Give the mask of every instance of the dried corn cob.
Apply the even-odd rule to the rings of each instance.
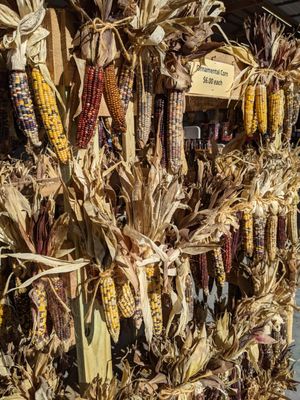
[[[141,327],[143,320],[143,316],[141,306],[141,302],[140,293],[136,293],[135,298],[135,309],[133,317],[134,323],[137,330],[139,330]]]
[[[245,254],[251,257],[253,254],[253,220],[252,213],[246,212],[244,212],[242,216],[242,230],[243,238],[242,243],[243,241],[243,247]]]
[[[9,85],[11,98],[14,111],[18,125],[20,129],[25,135],[29,140],[33,146],[37,147],[41,146],[41,142],[38,135],[38,127],[35,114],[30,92],[29,87],[27,73],[23,71],[11,71],[9,75]]]
[[[116,290],[114,281],[110,273],[104,273],[100,278],[100,290],[105,317],[108,330],[114,342],[117,343],[119,338],[120,330],[120,322],[118,309],[117,302]]]
[[[256,132],[258,127],[258,121],[256,112],[254,112],[254,114],[252,122],[251,131],[251,135],[249,136],[253,136]]]
[[[222,254],[225,272],[228,273],[230,273],[232,265],[232,247],[231,249],[232,244],[232,240],[230,235],[226,234],[223,238]]]
[[[260,360],[261,366],[264,370],[268,370],[271,369],[273,360],[273,356],[272,345],[263,344],[259,346],[260,348]]]
[[[235,230],[231,229],[232,242],[231,249],[232,247],[231,253],[232,251],[232,259],[234,258],[237,252],[238,247],[240,240],[241,233],[242,227],[241,228],[242,213],[238,211],[237,216],[239,223],[239,228]]]
[[[294,99],[294,84],[292,83],[287,84],[284,89],[285,101],[285,109],[284,128],[283,133],[285,138],[289,141],[291,139],[293,127]]]
[[[256,113],[258,121],[258,129],[261,134],[265,134],[267,131],[267,93],[266,86],[262,84],[258,84],[255,89],[255,105]]]
[[[193,280],[190,274],[188,274],[186,278],[185,285],[185,296],[188,307],[189,312],[189,316],[190,320],[193,318],[194,310],[194,293]]]
[[[118,85],[119,87],[121,100],[125,114],[125,116],[128,108],[129,102],[132,96],[133,87],[135,74],[134,67],[126,64],[122,64],[121,71],[119,76]]]
[[[203,291],[206,296],[208,296],[209,292],[208,284],[209,282],[209,278],[207,264],[207,254],[205,253],[199,255],[199,264],[200,274],[201,284]]]
[[[98,118],[103,88],[103,71],[102,67],[88,65],[87,67],[86,65],[84,86],[82,96],[82,110],[80,114],[77,129],[77,146],[80,148],[86,148],[94,134]]]
[[[42,118],[44,126],[49,138],[50,142],[53,146],[56,153],[61,163],[67,163],[70,158],[70,152],[67,138],[64,131],[60,115],[58,109],[54,92],[42,75],[39,68],[32,68],[33,87],[34,91],[35,100]]]
[[[254,252],[255,260],[260,262],[263,258],[265,253],[265,236],[266,220],[264,216],[264,211],[262,207],[257,207],[255,211],[254,222],[253,231],[254,229],[253,241],[254,239]]]
[[[244,127],[245,131],[248,136],[253,136],[253,129],[254,111],[255,93],[255,89],[254,85],[248,85],[245,92],[244,109]]]
[[[35,345],[38,349],[42,348],[45,344],[47,340],[48,336],[47,329],[47,299],[44,282],[41,280],[37,280],[39,281],[34,282],[33,287],[30,292],[29,295],[32,301],[33,305],[32,313],[33,317],[33,325],[32,340]]]
[[[168,90],[168,149],[167,153],[168,159],[168,166],[171,173],[178,173],[182,165],[182,160],[181,156],[182,152],[183,130],[183,116],[184,98],[184,94],[181,90]]]
[[[282,100],[282,91],[278,89],[274,92],[271,92],[268,97],[268,116],[269,122],[268,122],[270,138],[272,140],[274,140],[277,135],[278,135],[281,124],[282,108],[280,107],[283,107]]]
[[[295,93],[293,100],[293,111],[292,124],[293,126],[296,125],[297,122],[299,117],[300,103],[300,96],[295,89]]]
[[[163,325],[162,324],[163,321],[162,316],[161,292],[160,277],[160,272],[158,264],[151,264],[146,267],[146,273],[148,281],[148,294],[153,322],[154,333],[157,335],[161,334]]]
[[[291,242],[293,245],[297,245],[298,243],[298,224],[297,220],[298,212],[297,205],[292,205],[289,212],[288,213],[288,237]]]
[[[130,284],[129,282],[125,282],[124,284],[117,286],[117,301],[119,309],[121,316],[125,318],[129,318],[132,317],[135,311],[135,299],[131,289]]]
[[[270,261],[274,261],[276,257],[277,245],[277,226],[278,220],[277,215],[269,215],[269,216],[267,220],[266,233],[266,245],[268,253],[269,259]]]
[[[51,278],[51,285],[49,281],[45,284],[45,286],[47,297],[48,310],[50,314],[54,329],[59,339],[63,341],[69,339],[71,334],[70,325],[71,317],[64,307],[62,303],[68,306],[68,302],[65,289],[64,284],[62,279],[58,277],[53,277],[55,278]]]
[[[14,291],[14,305],[16,312],[17,321],[21,328],[23,333],[26,337],[29,335],[30,330],[32,321],[32,317],[30,313],[30,299],[29,294],[27,288],[22,288]],[[22,282],[21,282],[20,278],[16,277],[15,285],[16,287],[20,286]]]
[[[167,166],[167,131],[168,127],[167,122],[168,121],[167,116],[167,96],[163,94],[158,94],[155,96],[154,115],[155,129],[155,133],[159,132],[161,142],[162,150],[162,156],[161,163],[164,168],[168,167]]]
[[[222,255],[222,251],[220,247],[217,248],[213,250],[215,261],[215,278],[218,286],[223,286],[225,282],[225,272]]]
[[[286,245],[287,240],[286,225],[286,216],[285,214],[281,214],[279,215],[278,216],[277,235],[277,245],[278,249],[284,249]]]
[[[113,127],[117,133],[126,133],[126,122],[124,109],[121,100],[119,88],[118,88],[116,75],[114,66],[113,62],[104,68],[104,95],[107,106],[113,121]]]
[[[153,104],[153,74],[151,62],[146,65],[143,65],[143,80],[140,73],[137,80],[137,128],[136,132],[137,136],[137,143],[140,148],[144,148],[148,141],[151,129],[152,106]]]

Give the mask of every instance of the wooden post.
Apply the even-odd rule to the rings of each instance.
[[[127,130],[122,136],[123,156],[124,160],[131,163],[134,162],[135,158],[135,137],[134,116],[134,105],[132,101],[130,101],[128,107],[127,113],[126,116]]]

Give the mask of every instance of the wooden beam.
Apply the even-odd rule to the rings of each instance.
[[[244,9],[245,8],[253,7],[263,5],[264,1],[262,0],[239,0],[241,1],[233,0],[228,0],[230,1],[225,1],[226,12],[232,12]]]
[[[298,25],[297,21],[296,21],[284,12],[279,8],[278,9],[277,4],[275,5],[269,1],[267,0],[265,0],[263,5],[267,10],[264,11],[268,11],[268,10],[272,13],[276,15],[281,19],[285,21],[289,24],[294,27],[298,26]]]

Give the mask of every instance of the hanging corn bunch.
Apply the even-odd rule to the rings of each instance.
[[[288,83],[284,88],[285,104],[284,121],[283,134],[286,140],[290,141],[292,135],[293,125],[294,103],[294,84],[292,83]]]
[[[245,211],[242,216],[242,237],[243,249],[246,255],[250,256],[250,258],[253,254],[253,217],[251,212]]]
[[[263,84],[257,84],[255,90],[255,108],[257,117],[258,125],[258,129],[259,133],[264,134],[268,133],[267,132],[267,123],[268,119],[267,112],[267,90],[265,85]]]
[[[154,111],[155,134],[159,131],[162,149],[162,156],[161,163],[164,168],[168,167],[167,166],[167,127],[168,129],[167,120],[167,96],[163,94],[158,94],[155,96]]]
[[[255,209],[254,216],[253,229],[254,251],[254,256],[256,261],[260,261],[264,258],[265,250],[265,234],[266,222],[264,210],[262,206],[257,205]]]
[[[136,126],[137,143],[140,149],[145,147],[149,139],[151,128],[152,111],[153,101],[153,75],[152,66],[150,62],[146,64],[143,64],[142,71],[139,71],[137,78],[136,86],[137,96],[137,117]]]
[[[119,338],[120,330],[120,322],[117,301],[116,289],[114,281],[110,273],[103,273],[100,278],[100,290],[103,308],[107,326],[109,332],[114,342],[117,343]]]
[[[183,122],[184,100],[184,92],[176,89],[168,90],[168,149],[167,153],[168,161],[168,167],[170,172],[175,174],[178,173],[182,165],[182,153],[183,131]]]
[[[10,71],[9,76],[9,86],[11,99],[17,123],[20,129],[25,135],[33,146],[37,147],[41,146],[41,142],[39,138],[38,131],[38,127],[37,123],[30,91],[28,81],[27,73],[24,71]]]
[[[154,334],[159,335],[161,334],[163,326],[162,311],[161,295],[160,274],[159,264],[151,264],[146,267],[146,274],[148,282],[148,294],[149,298],[152,317],[153,322]]]
[[[135,311],[135,299],[129,282],[126,282],[120,285],[117,285],[117,300],[118,306],[120,313],[121,316],[125,318],[129,318],[133,316]]]
[[[85,74],[83,91],[82,96],[82,110],[80,114],[78,123],[77,128],[77,146],[80,148],[86,149],[95,132],[96,127],[97,123],[103,89],[103,69],[99,66],[87,65],[85,69]]]
[[[207,253],[204,253],[199,255],[199,264],[200,276],[201,284],[203,291],[203,292],[207,297],[209,293],[209,286],[208,288],[209,278],[207,264]]]
[[[132,97],[135,73],[135,69],[133,65],[129,65],[123,62],[119,76],[118,84],[120,93],[121,100],[123,107],[125,115],[127,111],[130,100]]]
[[[215,277],[217,285],[222,287],[224,285],[225,281],[225,272],[223,260],[222,255],[222,251],[221,247],[217,247],[217,248],[213,250],[214,257],[215,261]]]
[[[37,349],[42,348],[45,344],[48,338],[47,325],[47,297],[44,282],[41,280],[34,282],[33,287],[29,294],[33,305],[32,310],[33,320],[32,341],[35,345]]]
[[[249,84],[246,89],[245,93],[244,104],[244,128],[247,135],[247,136],[252,137],[256,129],[254,130],[254,123],[255,121],[257,126],[257,118],[254,117],[256,116],[255,109],[255,86],[251,84]]]
[[[126,121],[124,108],[121,100],[120,91],[117,83],[117,79],[115,70],[114,63],[111,63],[104,68],[104,95],[107,106],[112,119],[114,129],[116,133],[126,133]]]
[[[266,246],[268,254],[269,259],[270,261],[274,261],[276,257],[277,247],[277,233],[278,215],[277,217],[278,211],[278,206],[276,202],[272,202],[269,211],[270,213],[267,219],[266,234]]]
[[[60,162],[64,164],[70,160],[70,153],[68,141],[65,133],[59,112],[54,91],[45,80],[39,68],[35,67],[31,70],[32,75],[33,85],[35,101],[38,107],[43,123],[51,144],[52,144]]]

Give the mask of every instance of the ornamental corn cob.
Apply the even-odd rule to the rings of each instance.
[[[155,134],[159,133],[162,149],[162,156],[161,163],[164,168],[168,167],[167,166],[167,131],[168,127],[167,122],[168,124],[167,107],[167,96],[163,94],[157,94],[155,97],[154,112]]]
[[[247,135],[248,136],[253,136],[253,127],[254,113],[255,93],[255,89],[254,85],[248,85],[245,92],[244,109],[244,128]]]
[[[297,245],[298,243],[298,225],[297,220],[298,212],[297,205],[292,205],[289,212],[288,213],[288,237],[291,242],[293,245]]]
[[[293,103],[293,113],[292,124],[293,126],[296,125],[297,122],[299,117],[300,104],[300,100],[299,98],[300,96],[297,92],[294,96]]]
[[[17,123],[20,129],[25,135],[33,146],[37,147],[41,146],[41,142],[38,135],[38,127],[35,114],[30,92],[28,81],[27,73],[23,71],[11,71],[9,75],[9,85],[11,98],[14,111],[16,118]]]
[[[203,292],[207,297],[209,293],[209,286],[208,288],[209,278],[207,264],[207,254],[205,253],[199,255],[199,262],[200,276],[201,284],[203,291]]]
[[[178,173],[182,165],[182,158],[181,156],[182,152],[183,130],[183,118],[184,98],[184,94],[181,90],[168,90],[168,149],[167,153],[168,159],[168,166],[171,173]]]
[[[254,232],[253,238],[254,242],[254,253],[255,259],[256,261],[260,261],[264,258],[265,250],[265,233],[266,221],[264,217],[262,216],[255,216],[254,219],[254,224],[253,228]]]
[[[251,138],[256,132],[258,127],[258,124],[257,115],[255,111],[254,114],[252,122],[251,131],[251,136],[250,134]]]
[[[128,318],[132,317],[135,311],[135,299],[131,289],[130,284],[129,282],[124,283],[124,284],[117,286],[117,300],[118,306],[120,313],[121,317]]]
[[[288,141],[291,139],[293,127],[293,123],[294,103],[294,84],[292,83],[287,84],[284,89],[285,101],[285,111],[284,124],[284,128],[283,132],[284,136]]]
[[[47,297],[48,310],[52,321],[54,330],[59,339],[63,341],[69,339],[71,334],[70,325],[71,318],[69,313],[65,309],[62,304],[63,302],[67,307],[68,301],[63,281],[60,277],[51,278],[52,287],[48,281],[45,286]]]
[[[117,302],[116,290],[114,281],[111,275],[105,272],[100,278],[100,290],[105,317],[108,330],[114,342],[117,343],[119,338],[120,330],[120,322],[118,309]]]
[[[27,288],[21,288],[14,291],[14,307],[16,311],[16,315],[18,323],[20,326],[23,333],[26,337],[29,335],[30,330],[32,321],[32,317],[30,311],[30,299],[29,294]],[[22,282],[21,282],[20,278],[16,277],[15,284],[16,287],[20,286]]]
[[[232,243],[231,248],[232,246],[232,259],[234,258],[237,252],[238,246],[239,245],[242,228],[242,214],[241,212],[237,212],[237,216],[239,224],[239,225],[238,229],[234,230],[231,228]]]
[[[231,236],[227,234],[228,235],[224,235],[223,239],[222,254],[225,272],[226,273],[230,273],[232,265],[232,247],[231,249],[232,241]]]
[[[33,304],[32,314],[33,316],[33,325],[32,340],[38,350],[44,346],[48,336],[47,331],[47,299],[44,282],[40,280],[33,283],[33,287],[29,294]]]
[[[267,218],[266,237],[266,245],[268,253],[269,259],[270,261],[274,261],[276,257],[277,245],[277,226],[278,220],[277,215],[269,215],[268,220]]]
[[[103,71],[102,67],[87,65],[85,71],[85,75],[84,86],[82,96],[82,110],[80,114],[77,129],[77,146],[80,148],[87,148],[88,145],[94,134],[97,123],[103,89]]]
[[[60,162],[63,163],[67,163],[70,158],[70,154],[67,137],[66,137],[57,105],[55,95],[52,89],[46,81],[38,68],[32,68],[33,87],[34,91],[35,100],[40,112],[44,126],[49,138],[50,142],[54,148]]]
[[[114,130],[118,133],[126,133],[126,122],[124,109],[121,101],[120,92],[117,82],[114,65],[113,62],[104,68],[104,93],[105,100],[113,122],[113,126]]]
[[[253,220],[252,213],[246,212],[244,212],[242,216],[242,232],[243,236],[242,239],[243,247],[245,254],[251,257],[253,254]]]
[[[153,104],[153,75],[152,66],[149,62],[147,65],[143,65],[143,80],[141,77],[141,71],[137,80],[137,139],[137,143],[140,149],[144,148],[148,141],[151,129],[152,106]]]
[[[120,96],[124,111],[125,115],[127,111],[130,100],[132,97],[133,87],[135,74],[134,67],[129,65],[123,64],[121,68],[121,71],[119,77],[118,84],[120,92]]]
[[[277,236],[277,245],[278,249],[285,249],[287,240],[286,225],[286,215],[282,214],[278,215]]]
[[[189,316],[190,320],[193,318],[194,308],[194,293],[193,282],[192,278],[190,274],[188,274],[186,278],[185,285],[185,296],[188,307],[189,312]]]
[[[154,333],[157,335],[161,335],[163,325],[162,310],[161,296],[160,273],[159,266],[156,264],[151,264],[146,267],[146,272],[148,283],[148,294],[153,322]]]
[[[214,249],[213,252],[215,260],[215,277],[217,285],[222,287],[224,285],[225,281],[225,272],[223,260],[222,255],[222,251],[220,247]]]
[[[282,111],[281,107],[283,107],[282,100],[282,91],[278,89],[274,92],[270,92],[268,99],[268,108],[269,128],[270,140],[274,140],[277,135],[278,135],[281,123],[281,119]]]
[[[255,106],[258,123],[258,130],[261,134],[265,134],[267,131],[267,93],[266,86],[262,84],[258,84],[255,89]]]
[[[136,293],[135,298],[135,309],[133,317],[134,323],[137,330],[139,330],[141,327],[143,320],[143,316],[141,306],[141,302],[140,293]]]

